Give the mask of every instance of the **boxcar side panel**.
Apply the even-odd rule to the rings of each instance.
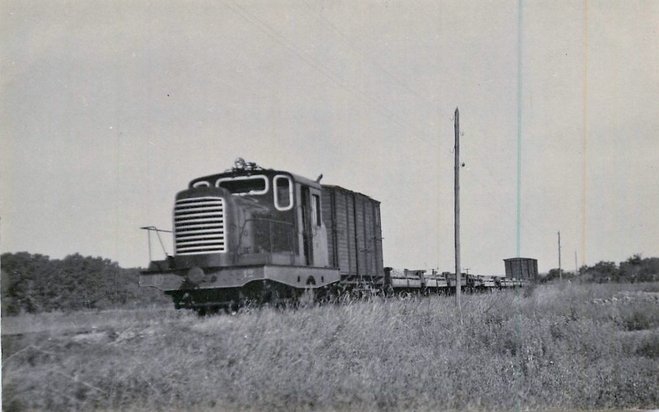
[[[350,242],[347,234],[349,229],[349,217],[347,205],[347,200],[345,194],[339,191],[335,191],[337,201],[336,202],[337,230],[337,241],[339,267],[342,273],[349,273],[351,265],[350,252]]]
[[[365,249],[365,235],[364,237],[365,224],[363,212],[363,197],[353,193],[352,198],[353,203],[354,221],[355,245],[354,253],[357,258],[357,265],[356,272],[362,275],[366,274],[367,269],[366,264],[364,251]]]
[[[374,257],[376,270],[378,274],[384,273],[384,266],[382,248],[382,232],[380,214],[380,208],[379,203],[372,202],[372,207],[374,219],[374,223],[373,226],[375,231],[374,236]]]
[[[519,279],[537,279],[537,260],[530,258],[520,258],[516,258],[504,259],[506,274],[506,278]]]
[[[341,274],[357,277],[362,276],[378,277],[383,275],[382,247],[379,202],[359,193],[354,192],[335,186],[323,186],[323,218],[328,231],[328,247],[331,265],[340,269]]]
[[[321,198],[322,206],[321,208],[322,218],[326,228],[327,234],[328,266],[333,267],[338,267],[338,259],[336,255],[337,251],[336,244],[337,239],[336,234],[336,219],[333,215],[335,209],[333,206],[335,199],[334,193],[323,190],[321,193]]]
[[[373,230],[372,225],[372,221],[370,213],[370,203],[368,198],[359,196],[362,198],[361,207],[364,224],[363,226],[364,230],[363,238],[364,236],[363,244],[363,248],[361,248],[360,252],[363,256],[365,263],[363,274],[372,275],[375,271],[375,267],[372,259],[373,251],[372,232]]]
[[[374,234],[372,210],[372,205],[369,198],[363,198],[362,208],[364,217],[364,247],[362,251],[366,264],[364,273],[370,276],[374,276],[376,272],[376,265],[374,259]]]
[[[348,193],[344,193],[346,211],[346,233],[347,247],[349,266],[347,274],[356,274],[359,269],[359,263],[356,254],[356,250],[357,246],[356,242],[355,221],[355,211],[354,198]]]
[[[351,249],[352,243],[349,235],[351,222],[350,200],[344,191],[324,188],[322,194],[322,200],[323,220],[328,230],[328,246],[329,262],[330,266],[339,268],[341,273],[351,273],[352,260]]]

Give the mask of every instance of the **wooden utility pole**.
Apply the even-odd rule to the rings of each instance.
[[[558,266],[559,276],[559,280],[562,280],[561,259],[561,246],[560,231],[558,231]]]
[[[574,254],[575,260],[575,278],[579,275],[578,266],[577,253],[576,249]]]
[[[456,290],[456,302],[460,319],[462,319],[461,312],[461,277],[460,250],[460,231],[459,227],[460,223],[459,214],[460,210],[459,203],[459,172],[460,168],[459,147],[459,111],[457,106],[454,115],[454,123],[455,141],[454,154],[455,158],[454,173],[454,225],[455,247],[455,268]]]

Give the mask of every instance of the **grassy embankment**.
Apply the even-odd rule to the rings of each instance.
[[[659,407],[659,284],[628,285],[553,285],[539,287],[532,291],[465,296],[462,328],[455,324],[454,299],[446,297],[379,300],[283,311],[266,308],[235,314],[198,319],[193,313],[160,310],[59,313],[3,318],[3,410],[109,409],[114,410],[196,409],[291,410],[483,410]]]

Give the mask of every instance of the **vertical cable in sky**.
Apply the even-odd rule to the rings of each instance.
[[[522,32],[523,2],[520,0],[518,2],[518,34],[517,57],[518,68],[517,71],[517,176],[516,199],[516,256],[520,258],[521,252],[521,169],[522,165],[521,148],[522,116]]]
[[[588,122],[588,39],[588,0],[584,0],[584,50],[583,55],[584,61],[583,65],[584,69],[583,76],[583,101],[582,103],[583,117],[582,157],[582,185],[581,208],[581,253],[582,265],[585,265],[587,256],[586,249],[586,215],[587,211],[586,207],[587,193],[587,158]]]

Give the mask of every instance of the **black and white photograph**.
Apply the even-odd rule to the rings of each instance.
[[[659,0],[0,0],[0,131],[1,411],[618,411],[659,411]]]

